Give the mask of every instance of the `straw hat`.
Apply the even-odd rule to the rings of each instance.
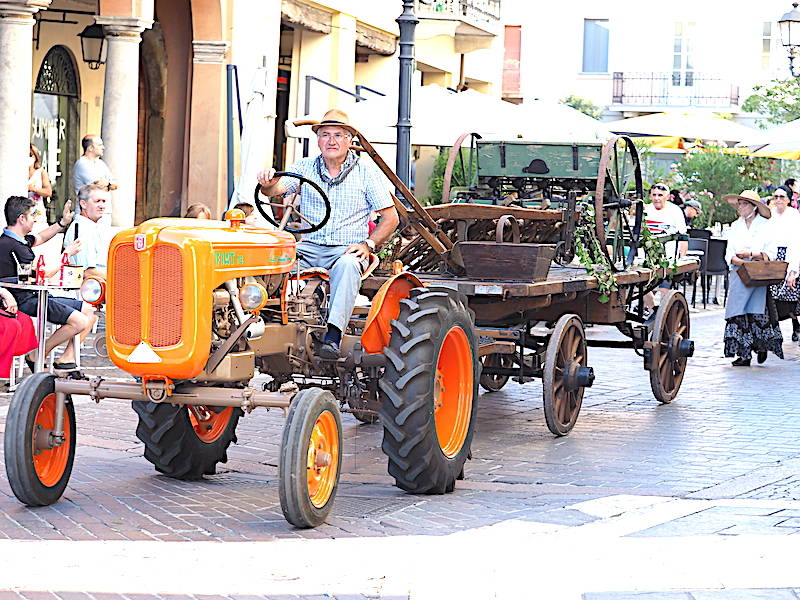
[[[754,190],[745,190],[740,194],[730,194],[723,196],[723,200],[734,206],[741,200],[747,201],[757,208],[758,211],[761,216],[767,219],[771,218],[771,212],[768,206],[763,203],[758,193]]]
[[[357,131],[353,127],[349,125],[349,118],[346,113],[338,109],[329,109],[324,115],[322,120],[317,124],[311,126],[312,130],[315,134],[321,127],[330,126],[336,126],[344,129],[353,135],[357,135]]]

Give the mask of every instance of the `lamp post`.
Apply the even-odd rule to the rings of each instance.
[[[800,69],[795,64],[795,59],[800,57],[800,12],[798,9],[798,2],[794,2],[792,10],[783,15],[779,22],[782,45],[787,49],[790,67],[790,71],[793,77],[800,77]]]
[[[107,45],[105,35],[102,25],[97,24],[93,24],[88,26],[77,36],[81,38],[81,49],[83,62],[86,62],[91,70],[95,70],[99,69],[100,65],[106,63]]]
[[[398,107],[396,172],[401,181],[408,187],[410,178],[410,148],[411,122],[410,118],[411,98],[411,85],[414,68],[414,30],[419,21],[414,14],[414,0],[403,0],[403,12],[396,20],[399,26],[399,62],[400,60]]]

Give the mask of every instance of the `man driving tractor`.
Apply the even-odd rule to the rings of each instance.
[[[296,249],[301,268],[321,267],[329,271],[330,294],[327,327],[319,353],[322,358],[335,359],[339,357],[341,337],[351,317],[360,286],[362,273],[370,265],[370,255],[391,236],[400,221],[389,190],[383,177],[374,165],[360,160],[360,156],[350,149],[351,141],[357,131],[348,124],[348,114],[336,109],[325,112],[322,122],[312,126],[321,154],[314,158],[302,158],[287,169],[316,183],[327,193],[331,206],[331,218],[321,229],[304,235]],[[275,177],[275,169],[267,169],[257,174],[262,194],[269,196],[291,196],[301,184],[294,178]],[[309,186],[300,188],[300,212],[311,221],[319,222],[325,214],[325,205],[320,195]],[[378,226],[369,234],[369,222],[372,211],[379,215]]]

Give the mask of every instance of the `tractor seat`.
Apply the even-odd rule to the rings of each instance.
[[[326,280],[330,279],[328,270],[320,267],[311,267],[300,270],[300,279],[307,279],[317,277]],[[369,277],[379,264],[381,259],[375,254],[369,254],[369,263],[363,271],[361,277],[362,281]]]

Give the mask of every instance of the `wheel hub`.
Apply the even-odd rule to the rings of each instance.
[[[667,348],[668,355],[672,361],[693,356],[694,352],[694,341],[686,339],[675,333],[670,336]]]
[[[570,392],[582,387],[591,387],[595,378],[593,368],[584,366],[575,360],[570,360],[567,365],[564,371],[563,382],[563,386],[566,391]]]

